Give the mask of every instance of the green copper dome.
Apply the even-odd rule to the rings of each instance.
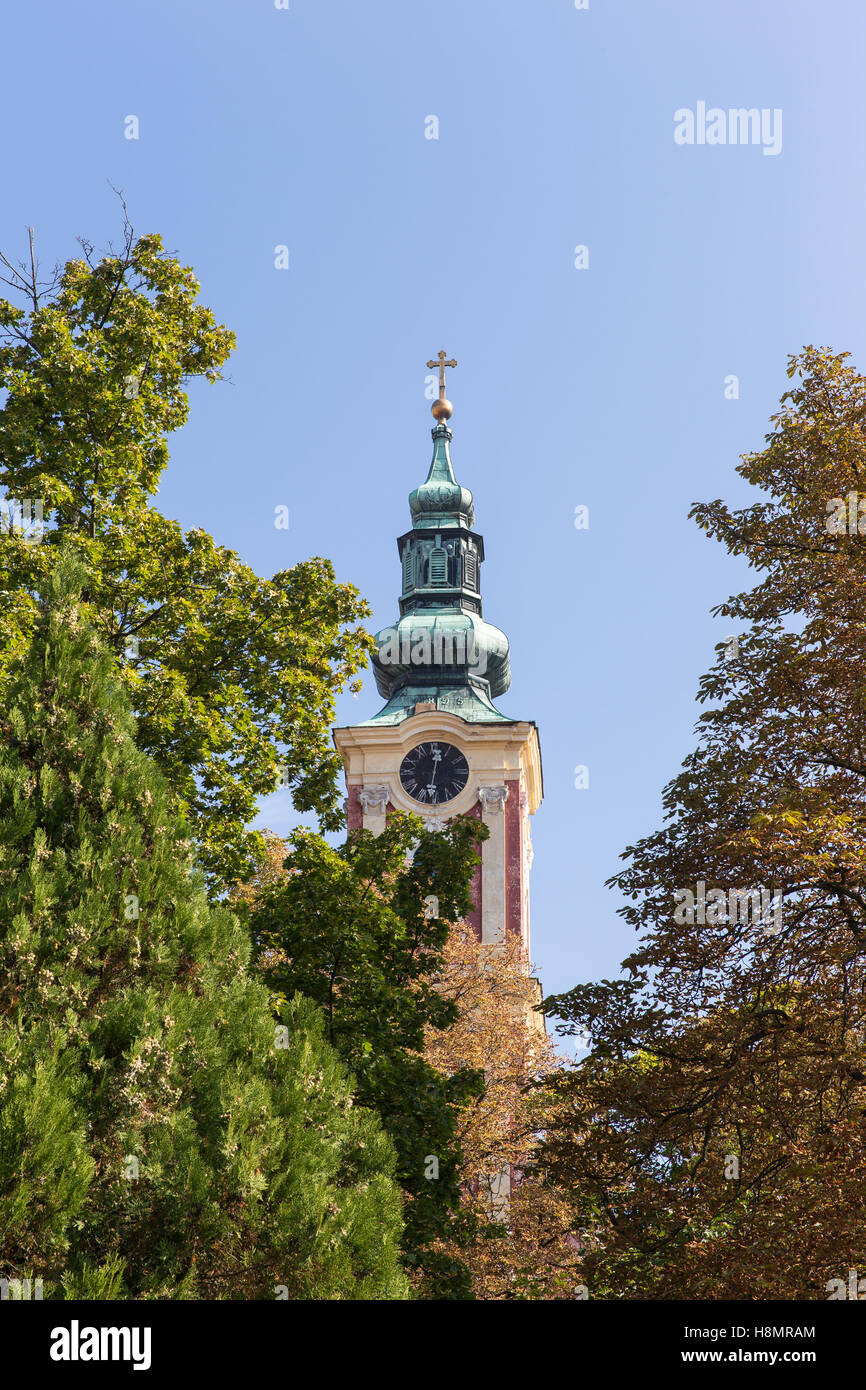
[[[453,435],[445,423],[439,423],[433,430],[434,451],[427,480],[410,494],[409,503],[414,527],[428,529],[461,523],[470,528],[474,525],[474,506],[471,492],[457,483],[454,475],[449,446]]]
[[[377,649],[373,662],[378,691],[387,698],[404,685],[412,685],[420,679],[427,685],[431,682],[447,686],[462,686],[471,683],[485,689],[493,698],[506,692],[510,685],[509,640],[501,630],[486,622],[478,615],[449,608],[438,611],[414,611],[403,616],[397,624],[376,634]]]
[[[376,635],[376,651],[371,658],[378,690],[388,703],[366,724],[395,723],[413,715],[416,706],[457,713],[468,722],[513,722],[495,708],[491,700],[507,691],[510,684],[509,642],[504,632],[483,620],[480,571],[484,556],[483,538],[474,530],[473,494],[456,481],[449,450],[452,434],[443,419],[432,430],[434,453],[426,481],[409,495],[412,529],[397,540],[403,578],[399,620]]]

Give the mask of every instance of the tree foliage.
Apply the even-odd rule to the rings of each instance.
[[[166,252],[158,235],[136,237],[127,221],[121,248],[98,257],[90,245],[43,282],[34,259],[21,268],[0,257],[11,297],[0,301],[0,483],[12,500],[43,505],[46,531],[41,545],[16,532],[0,535],[0,697],[10,660],[24,649],[36,618],[35,595],[56,561],[56,547],[65,541],[86,565],[85,605],[90,619],[114,654],[138,722],[138,744],[156,759],[197,839],[198,859],[215,880],[230,882],[251,872],[262,847],[258,834],[247,830],[261,796],[286,784],[299,810],[315,810],[328,830],[343,823],[336,789],[340,762],[329,741],[336,693],[353,684],[371,643],[358,623],[369,611],[352,585],[336,583],[331,562],[313,558],[264,580],[199,528],[185,532],[150,503],[169,455],[165,437],[187,421],[189,379],[219,380],[235,339],[197,299],[200,287],[191,269]]]
[[[458,1132],[461,1108],[482,1086],[477,1069],[463,1067],[444,1077],[424,1056],[426,1030],[445,1031],[458,1019],[458,1007],[435,987],[450,924],[471,908],[470,882],[484,828],[472,818],[455,818],[443,833],[428,832],[419,817],[392,815],[379,837],[360,830],[337,848],[307,830],[296,831],[288,842],[282,881],[261,887],[250,915],[250,928],[259,952],[259,969],[275,998],[278,1018],[286,1000],[297,991],[320,1004],[327,1022],[327,1038],[355,1075],[359,1101],[379,1115],[397,1150],[397,1176],[405,1196],[404,1259],[424,1297],[471,1298],[471,1280],[458,1253],[445,1253],[437,1243],[448,1241],[456,1247],[473,1234],[461,1211],[460,1190],[463,1167]]]
[[[866,1267],[866,747],[866,540],[857,527],[858,498],[866,480],[866,382],[842,356],[809,347],[788,363],[793,385],[783,398],[764,449],[743,459],[739,471],[763,496],[736,512],[719,500],[694,507],[699,525],[760,573],[756,584],[717,607],[736,629],[701,682],[697,746],[664,793],[665,825],[625,851],[627,865],[613,881],[629,899],[622,913],[641,935],[621,980],[580,987],[548,1004],[570,1030],[591,1035],[591,1054],[572,1077],[554,1079],[562,1105],[546,1146],[547,1172],[568,1188],[589,1254],[590,1293],[609,1297],[822,1298],[830,1281]],[[772,893],[775,908],[759,917],[739,889]],[[854,528],[838,528],[839,503],[853,493]]]
[[[233,914],[210,904],[191,865],[189,831],[177,818],[164,777],[134,742],[134,724],[113,660],[88,623],[89,606],[81,601],[82,565],[65,557],[34,600],[34,618],[27,643],[7,667],[0,725],[0,1268],[5,1277],[43,1278],[47,1296],[159,1298],[402,1298],[408,1289],[399,1261],[401,1197],[393,1179],[394,1149],[371,1112],[354,1105],[350,1077],[324,1036],[323,1018],[311,1000],[287,998],[277,1035],[266,989],[250,972],[250,939]]]
[[[573,1299],[581,1283],[580,1251],[571,1233],[573,1217],[569,1202],[536,1168],[537,1151],[551,1118],[552,1091],[538,1083],[559,1073],[564,1065],[545,1030],[542,1016],[536,1011],[538,988],[519,938],[511,933],[503,943],[483,944],[466,924],[456,923],[449,934],[436,988],[457,1006],[458,1019],[446,1032],[427,1028],[426,1055],[432,1066],[447,1076],[464,1067],[477,1068],[484,1076],[484,1090],[470,1099],[460,1115],[458,1129],[463,1165],[462,1206],[471,1217],[479,1235],[460,1253],[471,1273],[475,1297],[482,1300]]]

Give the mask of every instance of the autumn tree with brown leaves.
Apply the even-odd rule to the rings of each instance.
[[[543,1016],[535,1009],[541,997],[520,939],[510,934],[503,943],[483,944],[464,922],[453,924],[437,986],[459,1009],[458,1021],[447,1031],[427,1030],[427,1058],[436,1069],[448,1075],[465,1066],[483,1071],[484,1092],[470,1101],[461,1114],[459,1134],[463,1154],[464,1206],[476,1220],[480,1236],[462,1255],[472,1274],[475,1297],[485,1300],[573,1298],[580,1286],[580,1252],[570,1232],[573,1215],[562,1194],[534,1168],[538,1144],[550,1117],[554,1093],[537,1089],[539,1080],[558,1074],[564,1065],[544,1027]]]
[[[793,385],[783,398],[764,449],[743,459],[738,471],[762,493],[752,505],[734,512],[719,500],[693,508],[698,524],[758,572],[757,583],[716,608],[737,629],[699,685],[698,744],[664,794],[665,826],[625,850],[626,866],[612,881],[629,900],[621,912],[641,936],[620,980],[579,987],[547,1004],[569,1031],[588,1034],[591,1053],[573,1073],[552,1078],[558,1107],[544,1144],[544,1169],[570,1196],[577,1229],[586,1246],[590,1298],[822,1299],[852,1269],[866,1271],[866,538],[860,528],[860,500],[866,492],[866,382],[842,356],[809,347],[788,363]]]

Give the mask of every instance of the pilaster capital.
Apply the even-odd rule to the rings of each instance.
[[[380,784],[361,787],[359,799],[362,807],[365,811],[373,811],[384,815],[390,796],[390,786]]]
[[[478,789],[478,794],[484,813],[494,813],[503,811],[510,791],[505,784],[481,786]]]

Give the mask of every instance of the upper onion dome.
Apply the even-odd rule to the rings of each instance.
[[[409,501],[413,524],[416,529],[441,529],[445,527],[462,525],[471,529],[474,524],[474,507],[472,493],[457,483],[450,456],[450,443],[453,434],[443,420],[433,428],[434,453],[426,481],[410,494]]]

